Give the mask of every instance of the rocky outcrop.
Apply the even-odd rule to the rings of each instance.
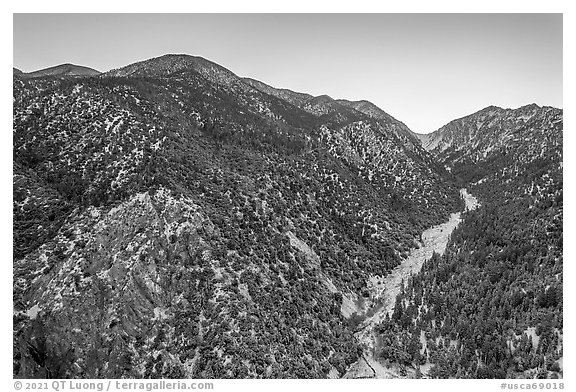
[[[127,201],[109,210],[93,208],[71,217],[66,232],[59,232],[53,247],[43,246],[16,264],[15,312],[18,316],[16,349],[20,356],[20,365],[16,376],[59,377],[105,377],[144,376],[143,369],[131,368],[132,363],[119,357],[130,356],[137,364],[146,355],[152,341],[138,341],[144,336],[154,339],[167,319],[173,318],[176,311],[190,305],[183,295],[185,287],[196,283],[185,278],[198,276],[204,267],[213,268],[209,247],[202,237],[210,235],[214,225],[203,217],[198,207],[184,198],[175,198],[167,191],[162,189],[154,193],[147,192],[136,195]]]

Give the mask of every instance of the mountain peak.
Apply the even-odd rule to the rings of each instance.
[[[480,112],[496,110],[501,110],[504,108],[495,105],[491,105],[487,107],[486,107],[478,112]]]
[[[335,100],[329,96],[325,94],[314,97],[316,98],[314,99],[319,102],[330,102]]]
[[[229,85],[239,78],[231,71],[217,64],[202,57],[183,54],[166,54],[164,55],[134,63],[124,67],[112,70],[106,73],[107,76],[123,77],[130,76],[164,77],[177,72],[190,70],[195,71],[210,80],[219,82],[221,84]]]
[[[542,107],[535,103],[532,103],[525,105],[518,108],[518,110],[524,111],[525,110],[538,110],[542,108]]]
[[[533,103],[513,109],[489,106],[472,114],[454,120],[445,125],[434,132],[424,135],[419,135],[423,147],[437,155],[441,154],[445,151],[466,151],[466,154],[471,155],[474,148],[478,156],[484,157],[498,146],[508,145],[517,139],[516,133],[521,132],[531,137],[532,128],[524,126],[528,120],[540,121],[540,129],[554,128],[553,124],[560,121],[562,117],[561,110],[553,108],[545,108]]]
[[[51,76],[93,76],[100,75],[101,72],[89,67],[77,65],[69,63],[62,64],[35,71],[28,73],[21,73],[25,76],[29,78],[35,78]]]

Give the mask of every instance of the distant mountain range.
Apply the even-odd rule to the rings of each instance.
[[[101,74],[101,72],[91,68],[67,63],[27,73],[25,73],[18,69],[14,67],[14,73],[19,75],[20,77],[35,78],[45,77],[49,76],[60,77],[67,76],[65,77],[84,76],[95,76]]]

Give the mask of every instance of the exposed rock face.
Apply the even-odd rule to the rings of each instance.
[[[199,207],[184,198],[176,199],[162,188],[151,196],[148,192],[138,194],[113,209],[108,210],[92,208],[70,217],[66,231],[55,238],[57,246],[42,246],[15,265],[15,294],[21,298],[19,304],[22,330],[18,331],[21,353],[38,352],[45,359],[39,362],[34,356],[21,358],[20,375],[35,374],[42,377],[144,377],[144,369],[132,369],[130,360],[119,358],[129,356],[139,363],[148,353],[151,341],[141,341],[143,336],[156,337],[160,327],[190,304],[186,297],[192,287],[205,296],[198,280],[191,277],[200,275],[203,269],[214,269],[210,255],[210,248],[201,235],[210,236],[214,226],[199,211]],[[31,341],[26,339],[32,333]]]
[[[512,149],[516,147],[531,148],[526,141],[533,138],[537,141],[546,139],[548,129],[554,134],[547,136],[552,139],[557,138],[557,132],[554,131],[562,121],[562,110],[550,107],[540,107],[533,104],[514,109],[507,109],[491,106],[471,115],[452,121],[431,134],[418,135],[424,148],[436,155],[441,159],[448,159],[454,163],[465,159],[474,161],[485,160],[488,156],[499,152],[503,149]]]
[[[501,200],[511,200],[531,195],[536,199],[551,200],[561,197],[562,189],[562,175],[563,111],[552,107],[542,107],[532,104],[516,109],[503,109],[492,106],[466,117],[451,122],[434,133],[427,135],[421,135],[423,146],[437,156],[438,160],[448,167],[453,175],[462,181],[471,184],[471,189],[477,193],[490,198],[496,193]],[[494,192],[497,188],[501,192]]]
[[[304,254],[308,261],[314,264],[319,265],[320,263],[320,259],[318,255],[304,242],[298,238],[290,230],[286,234],[290,240],[290,245],[294,247]]]

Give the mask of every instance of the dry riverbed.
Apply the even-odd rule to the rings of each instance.
[[[374,356],[375,344],[374,328],[385,318],[387,313],[391,314],[394,308],[395,300],[401,289],[402,281],[406,281],[412,275],[418,272],[426,260],[430,259],[433,253],[443,254],[446,248],[449,239],[452,232],[462,220],[461,216],[462,212],[452,214],[447,222],[430,228],[422,233],[422,247],[412,250],[407,258],[387,276],[383,278],[375,276],[370,279],[370,287],[374,300],[380,304],[373,315],[365,319],[356,332],[355,336],[364,348],[364,355],[359,361],[351,365],[343,378],[399,378],[396,369],[384,367]],[[460,193],[465,202],[465,212],[477,208],[479,204],[478,200],[464,189],[460,189]]]

